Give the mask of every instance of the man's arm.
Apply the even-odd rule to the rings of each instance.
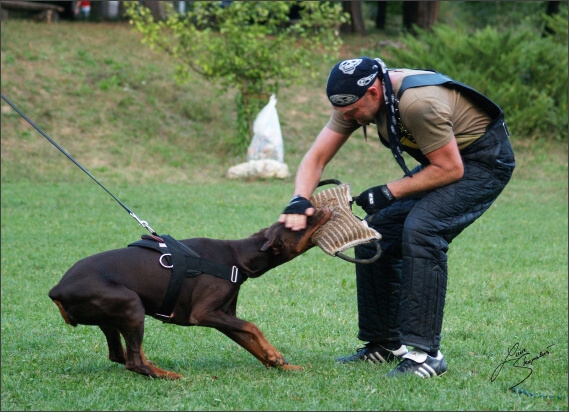
[[[325,126],[318,135],[312,146],[304,156],[299,166],[296,174],[294,191],[293,195],[299,195],[307,199],[311,197],[319,182],[325,167],[346,141],[350,135],[344,135],[334,131]],[[279,222],[284,223],[286,227],[294,231],[301,230],[306,227],[306,218],[314,213],[314,208],[306,209],[306,214],[281,214],[279,218]]]
[[[411,178],[407,177],[390,183],[387,185],[393,196],[397,199],[427,191],[452,183],[462,178],[464,172],[464,168],[456,140],[454,137],[449,143],[425,155],[431,163]]]

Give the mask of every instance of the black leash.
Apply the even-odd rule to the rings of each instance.
[[[146,221],[142,221],[123,203],[117,198],[94,177],[80,164],[51,138],[44,132],[30,119],[22,112],[8,99],[1,93],[1,98],[7,103],[21,116],[32,126],[50,142],[62,153],[70,160],[76,165],[92,179],[112,197],[116,201],[143,227],[147,229],[152,235],[158,236],[156,232],[150,227]]]

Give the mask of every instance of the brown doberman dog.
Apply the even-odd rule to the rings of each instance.
[[[109,349],[109,360],[127,365],[127,369],[137,373],[154,377],[177,379],[183,375],[159,368],[147,360],[142,349],[145,315],[156,316],[169,286],[171,270],[164,267],[160,255],[153,250],[140,247],[128,247],[101,253],[82,259],[71,267],[56,286],[50,290],[49,296],[58,307],[66,323],[75,326],[79,324],[99,326],[105,335]],[[256,325],[236,317],[236,307],[240,284],[206,273],[185,279],[168,322],[182,326],[203,326],[217,329],[246,349],[266,366],[297,370],[301,367],[288,364],[280,352],[270,344]],[[219,240],[204,238],[185,239],[179,242],[198,253],[203,259],[237,268],[240,274],[253,278],[260,276],[269,270],[293,259],[314,246],[310,238],[331,216],[329,209],[324,208],[317,211],[309,220],[306,230],[296,232],[286,229],[283,224],[277,223],[252,235],[248,238],[239,240]],[[121,341],[121,334],[126,344],[126,353]]]

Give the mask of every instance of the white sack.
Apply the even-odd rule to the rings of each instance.
[[[247,161],[253,160],[270,159],[283,163],[284,159],[283,150],[283,143],[279,119],[276,107],[277,100],[275,94],[272,94],[268,103],[259,113],[254,121],[253,130],[254,134],[250,145],[247,152]]]

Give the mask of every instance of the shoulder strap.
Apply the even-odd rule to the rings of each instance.
[[[180,293],[182,284],[185,278],[186,266],[184,255],[181,250],[179,242],[168,235],[164,235],[163,238],[171,255],[171,276],[167,291],[160,308],[155,315],[155,317],[168,323]]]
[[[208,260],[199,257],[185,256],[186,261],[189,269],[197,271],[199,273],[206,273],[232,282],[240,285],[248,278],[240,272],[236,266],[232,266],[230,267],[226,265]]]
[[[403,80],[397,95],[397,100],[400,100],[403,92],[410,88],[441,85],[458,89],[473,101],[491,116],[493,120],[503,114],[502,109],[495,103],[487,97],[466,84],[456,81],[445,75],[435,71],[433,73],[421,74],[406,76]]]
[[[168,251],[167,248],[166,244],[162,241],[162,242],[156,240],[152,240],[145,237],[147,235],[143,235],[142,239],[138,241],[128,244],[128,247],[133,247],[135,246],[142,247],[154,250],[161,253],[165,253]]]

